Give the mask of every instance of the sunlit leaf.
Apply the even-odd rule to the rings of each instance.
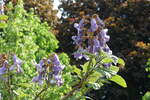
[[[118,59],[118,64],[123,65],[121,66],[125,66],[125,63],[123,59],[119,58]]]
[[[109,58],[104,58],[102,61],[102,63],[112,63],[113,61],[113,59]]]
[[[4,28],[8,26],[6,25],[8,24],[0,22],[0,28]]]
[[[73,66],[73,72],[74,72],[79,76],[77,77],[81,78],[81,69],[80,69],[75,66]]]
[[[147,92],[142,98],[142,100],[150,100],[150,92]]]
[[[95,72],[89,76],[87,80],[88,83],[94,83],[103,75],[101,73]]]
[[[27,83],[18,83],[20,84],[16,84],[21,87],[27,88],[31,87],[31,84]]]
[[[126,81],[123,79],[125,78],[123,78],[119,75],[114,75],[116,76],[112,76],[109,80],[114,82],[121,86],[126,88],[127,86]]]
[[[8,16],[4,15],[0,15],[0,20],[7,20],[8,18]]]

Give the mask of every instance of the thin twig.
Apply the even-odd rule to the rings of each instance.
[[[94,68],[92,68],[87,72],[86,72],[84,77],[81,79],[79,83],[74,86],[72,90],[61,99],[62,100],[67,100],[68,97],[72,96],[75,91],[80,88],[82,88],[83,83],[86,81],[89,76],[93,71],[95,67],[97,66],[97,63],[98,65],[101,61],[102,60],[99,61],[93,66]],[[88,66],[90,66],[91,62],[90,62]]]
[[[44,88],[40,91],[40,92],[36,94],[35,98],[32,100],[36,100],[42,93],[48,89],[48,87]]]

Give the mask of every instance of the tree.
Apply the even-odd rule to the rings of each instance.
[[[32,7],[36,13],[40,18],[41,21],[45,21],[48,22],[49,25],[54,27],[57,23],[58,21],[57,13],[58,11],[53,9],[53,0],[22,0],[24,1],[24,5],[25,9],[29,11]],[[18,1],[19,0],[7,0],[7,3],[11,1],[12,1],[14,5],[16,5]]]

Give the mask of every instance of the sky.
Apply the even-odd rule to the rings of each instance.
[[[60,4],[59,0],[54,0],[54,9],[58,9],[59,4]],[[60,19],[61,16],[61,12],[59,11],[57,15]]]

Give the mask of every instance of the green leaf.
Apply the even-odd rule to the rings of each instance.
[[[105,63],[103,64],[108,63],[112,63],[113,61],[113,59],[106,57],[108,58],[104,58],[102,61],[102,63]]]
[[[119,67],[115,66],[111,66],[110,69],[112,71],[116,72],[116,74],[119,70]]]
[[[97,83],[89,83],[86,85],[90,88],[92,88],[96,90],[100,89],[101,85]]]
[[[123,59],[119,58],[118,59],[118,64],[122,64],[120,65],[125,66],[125,63]]]
[[[94,83],[103,75],[101,73],[95,72],[89,76],[87,80],[88,83]]]
[[[109,80],[114,82],[121,86],[126,88],[127,86],[126,81],[119,75],[114,75],[116,76],[112,76]]]
[[[150,100],[150,92],[146,92],[146,93],[142,98],[142,100]]]
[[[93,67],[93,65],[95,65],[96,64],[96,60],[95,59],[92,59],[91,64],[90,61],[86,62],[84,65],[82,65],[83,70],[82,71],[84,73],[87,72],[91,67]],[[89,63],[90,63],[90,64]]]
[[[75,66],[73,66],[73,72],[74,72],[79,76],[77,77],[81,78],[81,70]]]
[[[89,64],[89,62],[86,62],[83,66],[82,64],[83,72],[82,70],[83,73],[87,72]]]
[[[4,15],[0,15],[0,20],[7,20],[8,18],[8,16]]]
[[[8,24],[0,22],[0,28],[4,28],[8,26],[6,25]]]
[[[16,84],[21,87],[27,88],[31,87],[31,84],[27,83],[18,83],[20,84]]]

